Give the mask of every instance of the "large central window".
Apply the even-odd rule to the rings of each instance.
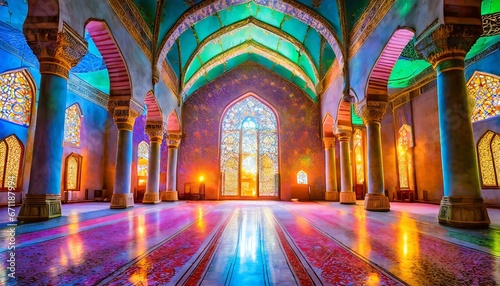
[[[222,196],[243,197],[278,197],[278,146],[277,121],[275,113],[267,106],[253,96],[248,96],[232,105],[223,116],[221,130],[221,148],[220,169],[222,176]]]

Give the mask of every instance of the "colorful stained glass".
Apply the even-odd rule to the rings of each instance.
[[[148,170],[149,147],[149,144],[144,141],[141,141],[138,146],[138,176],[147,176]]]
[[[499,186],[497,178],[498,174],[495,170],[496,167],[498,172],[500,168],[500,139],[498,139],[499,135],[491,131],[487,131],[479,141],[478,144],[478,148],[479,164],[482,182],[482,185],[486,187],[494,187]]]
[[[64,142],[72,144],[76,146],[80,146],[80,140],[81,118],[81,113],[79,105],[75,103],[66,109],[65,117],[64,138]]]
[[[307,174],[303,171],[302,170],[298,172],[297,177],[297,184],[308,184],[308,179]]]
[[[410,147],[411,134],[411,130],[409,126],[405,124],[400,128],[398,137],[397,148],[398,165],[399,175],[399,183],[401,189],[410,189],[411,164],[412,160],[412,153]]]
[[[221,124],[221,160],[220,167],[223,179],[222,196],[278,196],[277,184],[278,164],[278,147],[277,120],[275,114],[271,109],[254,97],[249,96],[234,104],[225,114]]]
[[[66,186],[67,190],[78,190],[78,166],[79,168],[78,160],[74,156],[70,156],[68,159],[67,165],[66,176]]]
[[[363,184],[365,179],[364,178],[364,158],[363,153],[362,136],[362,132],[360,129],[356,129],[353,139],[353,145],[355,161],[356,179],[356,183],[359,184]]]
[[[18,184],[19,174],[21,167],[23,151],[23,147],[20,141],[13,135],[12,135],[0,141],[0,188],[7,189],[11,187],[18,189]]]
[[[500,88],[500,82],[499,77],[478,72],[476,72],[469,80],[467,85],[469,94],[474,101],[474,106],[472,112],[472,121],[474,122],[495,116],[500,115],[500,94],[499,96]]]
[[[0,75],[0,118],[20,125],[28,126],[30,122],[32,100],[33,96],[33,91],[28,79],[27,74],[24,70],[22,71],[10,72]]]

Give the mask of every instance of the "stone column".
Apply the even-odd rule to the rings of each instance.
[[[24,31],[28,44],[38,58],[40,65],[41,78],[36,125],[29,189],[18,216],[18,221],[42,221],[62,215],[61,198],[61,185],[64,125],[66,105],[67,83],[70,69],[77,64],[87,52],[87,44],[81,36],[64,22],[62,32],[55,29],[32,29],[24,27]]]
[[[120,209],[134,206],[133,194],[131,191],[131,178],[132,156],[133,128],[135,120],[143,111],[142,105],[136,102],[129,96],[111,96],[108,104],[108,108],[113,117],[118,130],[118,136],[116,160],[115,177],[113,193],[110,206],[111,209]]]
[[[474,142],[470,111],[464,73],[464,60],[467,52],[482,33],[482,25],[440,25],[416,43],[416,50],[432,64],[437,74],[438,109],[444,191],[438,218],[440,223],[451,226],[472,228],[481,227],[486,227],[491,223],[482,197],[477,156]]]
[[[168,134],[167,137],[168,154],[167,177],[167,191],[161,193],[161,201],[178,201],[178,195],[176,182],[177,176],[177,159],[178,147],[180,143],[181,139],[181,134]]]
[[[382,151],[381,134],[380,130],[381,126],[380,122],[382,117],[386,110],[387,102],[385,101],[366,100],[366,98],[358,104],[356,111],[358,115],[362,118],[367,130],[368,168],[368,181],[367,179],[368,192],[365,197],[364,205],[366,210],[375,211],[390,211],[390,206],[389,201],[384,192],[384,181],[383,162]]]
[[[323,139],[325,147],[325,174],[326,184],[325,201],[338,201],[338,195],[336,175],[335,154],[335,137],[325,137]]]
[[[163,138],[165,131],[163,122],[147,122],[145,130],[148,135],[150,139],[150,145],[148,165],[148,175],[146,188],[146,192],[144,196],[143,203],[148,204],[155,204],[160,202],[159,188],[160,178],[160,164],[161,146]]]
[[[352,133],[352,128],[350,127],[336,126],[334,131],[340,143],[340,156],[341,164],[340,162],[341,172],[341,182],[340,203],[345,204],[356,204],[356,195],[352,188],[352,168],[351,159],[350,140]]]

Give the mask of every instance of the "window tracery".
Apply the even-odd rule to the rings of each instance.
[[[0,141],[0,189],[4,190],[8,190],[13,188],[15,190],[19,190],[20,184],[19,186],[21,166],[23,158],[23,152],[24,148],[21,142],[13,135],[11,135]]]
[[[474,102],[474,106],[472,112],[472,122],[483,120],[495,116],[500,115],[500,81],[499,77],[479,72],[475,72],[469,80],[467,84],[468,91],[471,98]]]
[[[64,142],[69,143],[75,146],[80,146],[81,119],[82,115],[79,105],[76,103],[66,109],[65,115],[64,134]]]
[[[20,70],[22,71],[8,72],[0,75],[0,119],[7,120],[7,121],[25,126],[29,126],[30,122],[33,93],[33,89],[30,83],[29,76],[25,70]]]
[[[83,157],[78,154],[72,153],[66,158],[65,183],[65,191],[80,191],[81,172],[81,168]]]
[[[148,173],[148,169],[149,149],[149,144],[144,141],[141,141],[138,146],[138,176],[143,177],[147,177]]]
[[[479,164],[481,176],[482,183],[483,187],[500,187],[500,181],[499,183],[500,175],[500,134],[491,131],[487,131],[482,137],[479,141],[477,146],[479,159]]]
[[[362,139],[362,132],[360,129],[356,129],[353,139],[353,145],[355,161],[356,181],[357,184],[363,184],[365,179],[364,176],[364,161]]]
[[[297,177],[297,184],[308,184],[308,179],[307,174],[303,171],[302,170],[298,172]]]

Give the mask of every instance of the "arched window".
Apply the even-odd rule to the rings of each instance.
[[[23,145],[15,135],[11,135],[0,141],[0,190],[20,191],[20,173],[22,169],[23,155],[24,149]]]
[[[231,106],[223,116],[221,123],[221,147],[220,168],[222,175],[222,196],[229,196],[252,197],[261,196],[271,197],[278,196],[278,148],[277,119],[275,114],[270,108],[253,96],[248,96]]]
[[[481,138],[478,142],[477,148],[478,152],[480,170],[482,182],[483,187],[491,187],[495,188],[500,187],[500,134],[491,131],[487,131]]]
[[[500,80],[498,76],[488,74],[479,72],[475,72],[469,80],[467,84],[469,94],[474,102],[474,106],[472,112],[472,122],[483,120],[495,116],[500,115]]]
[[[146,179],[148,175],[148,170],[149,148],[149,144],[144,141],[141,141],[138,146],[138,169],[139,185],[143,185],[146,183]]]
[[[303,171],[302,170],[297,173],[297,184],[308,184],[308,179],[307,174]]]
[[[19,70],[21,71],[9,72],[0,75],[0,119],[6,120],[18,124],[25,126],[29,126],[30,122],[32,102],[34,91],[32,84],[31,78],[26,70]]]
[[[364,165],[363,144],[362,131],[359,129],[355,129],[354,135],[353,138],[353,148],[354,154],[355,172],[356,184],[363,184],[365,180],[364,175]]]
[[[81,169],[83,158],[80,154],[71,153],[66,159],[65,168],[65,191],[80,191]]]
[[[399,183],[400,189],[413,189],[413,169],[412,162],[413,158],[412,149],[412,138],[411,127],[405,124],[399,130],[398,136],[397,147],[398,168],[399,174]]]
[[[64,136],[64,142],[69,143],[75,146],[79,146],[80,144],[81,117],[83,116],[79,105],[76,103],[66,109],[65,115]]]

